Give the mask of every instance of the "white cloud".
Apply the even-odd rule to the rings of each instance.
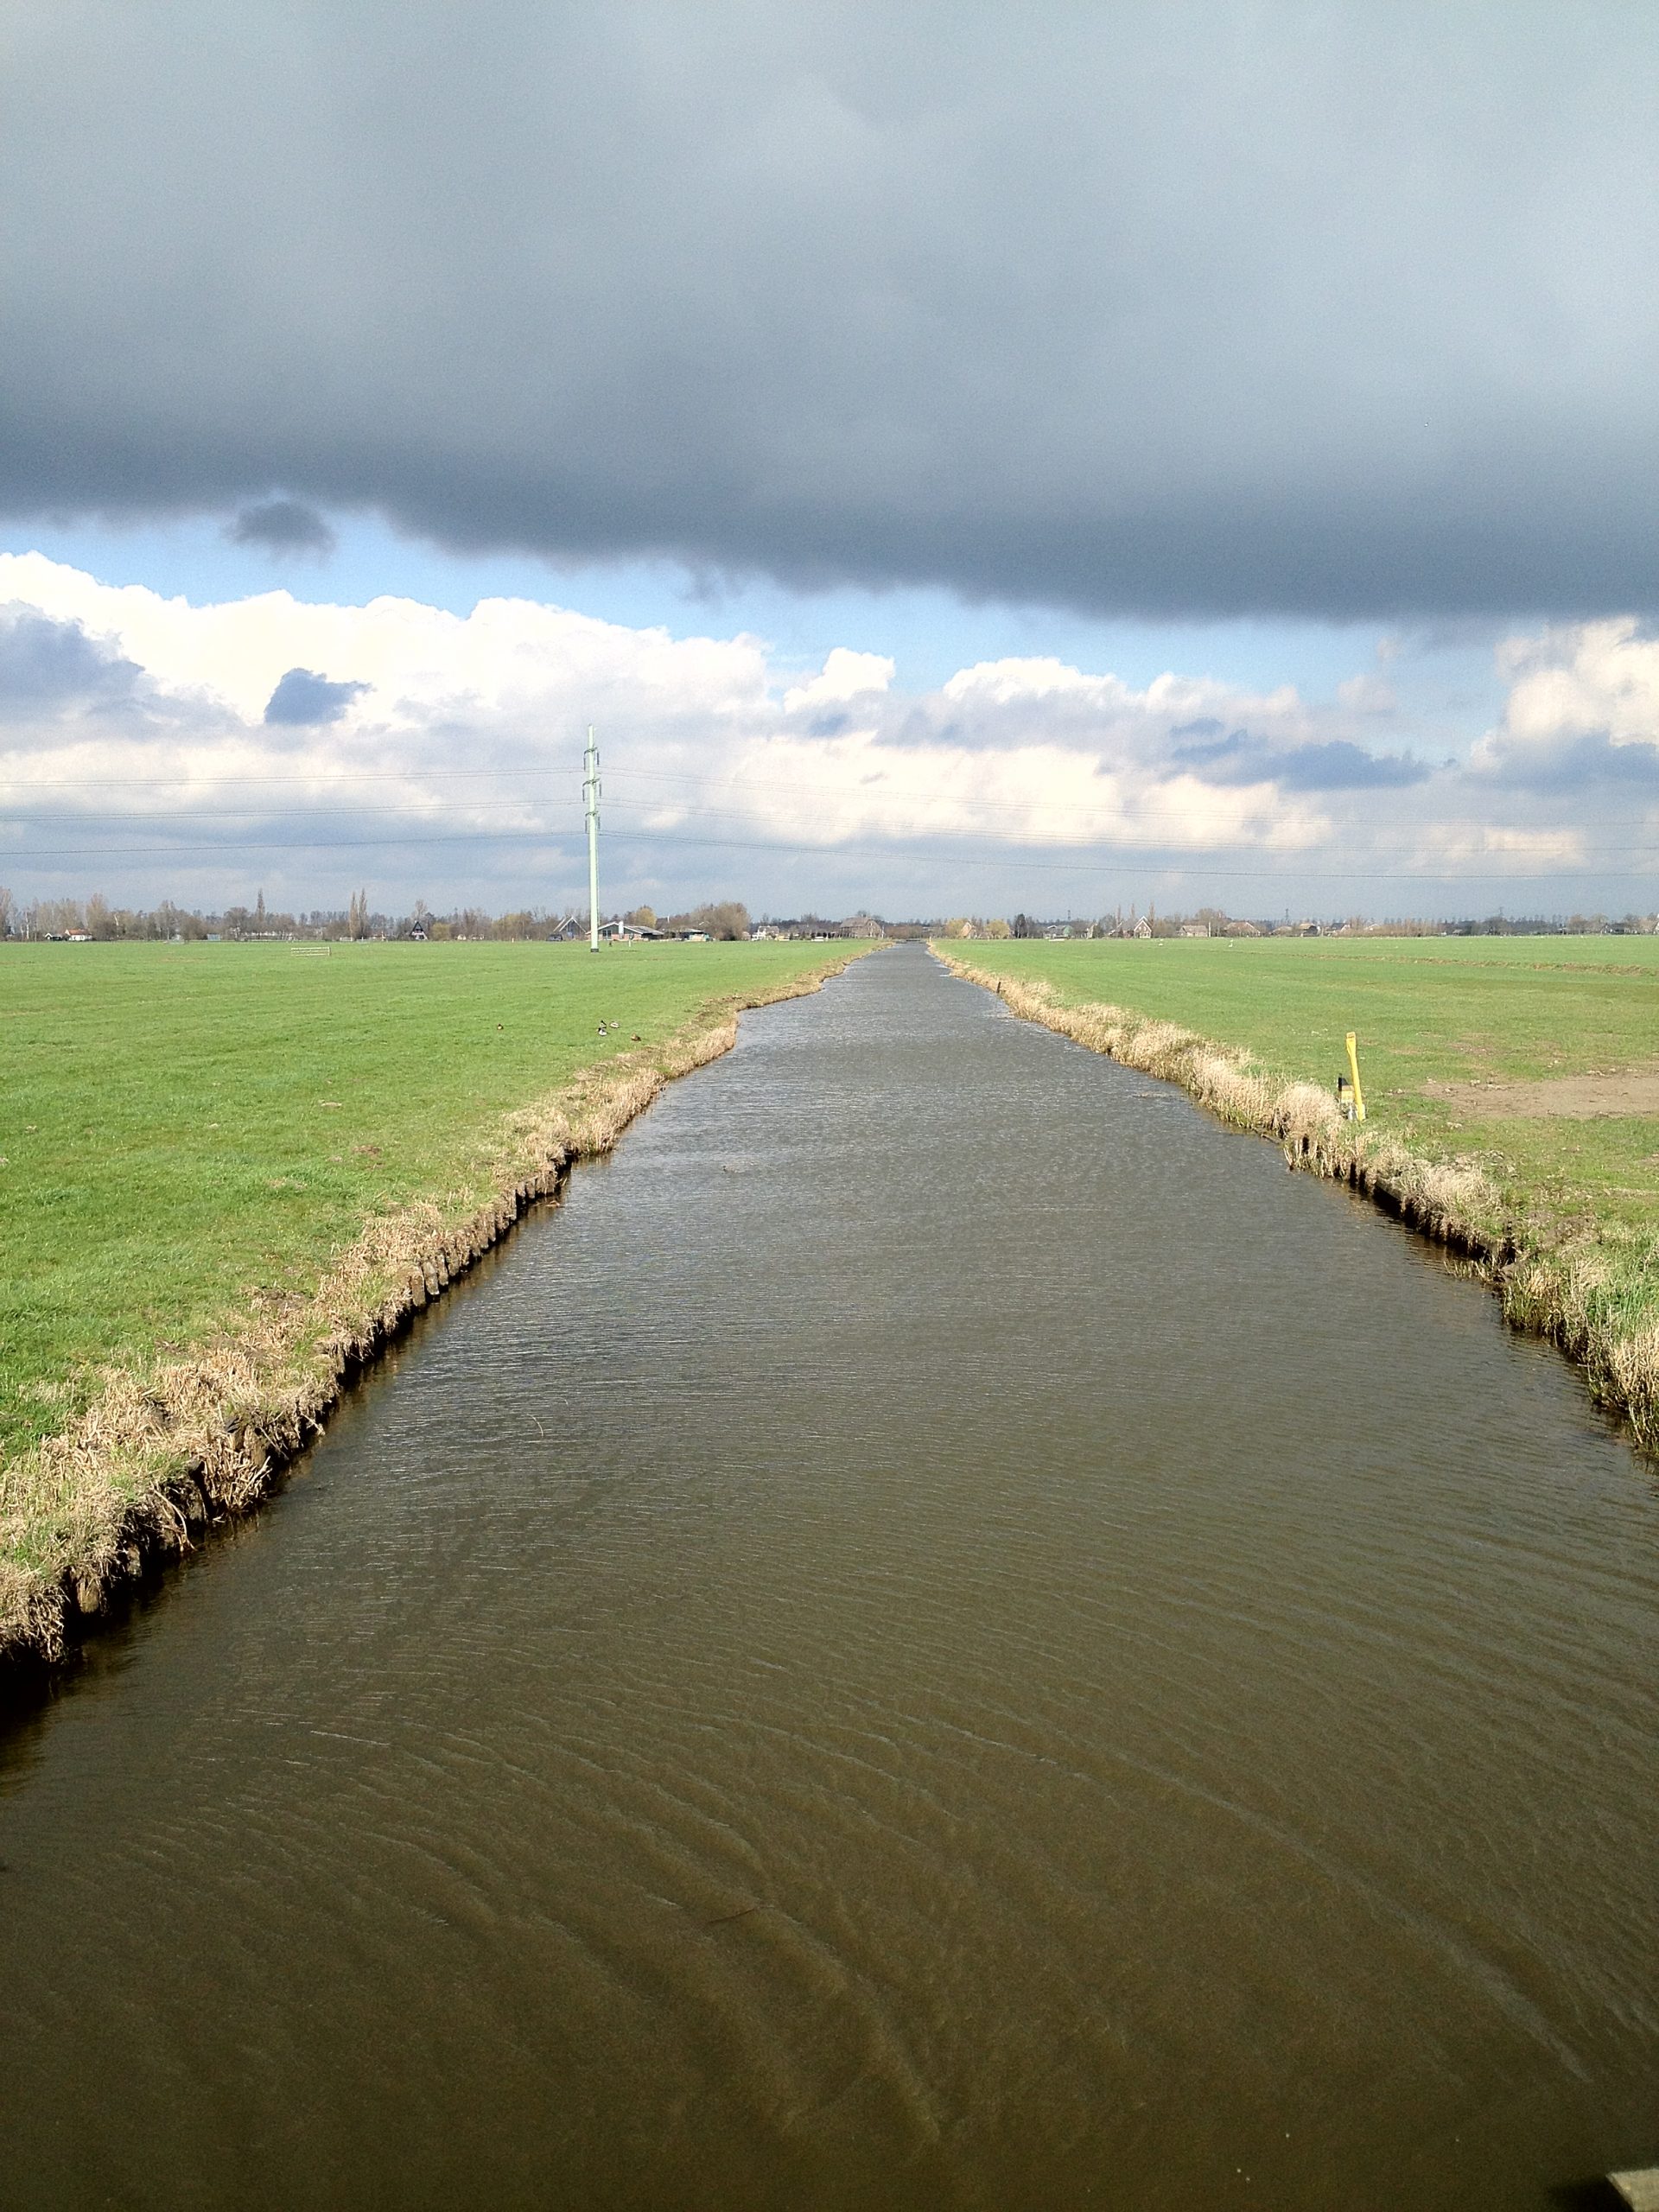
[[[1563,740],[1604,734],[1613,746],[1659,741],[1659,639],[1644,634],[1633,617],[1553,627],[1535,635],[1508,639],[1498,648],[1498,665],[1510,684],[1502,728],[1484,742],[1488,758],[1509,747],[1549,747]]]
[[[888,657],[838,647],[831,651],[820,674],[805,683],[790,689],[785,696],[785,709],[791,713],[811,707],[843,702],[871,695],[885,693],[890,687],[897,669],[894,661]]]
[[[1045,880],[1020,869],[1071,869],[1055,892],[1092,880],[1101,899],[1134,868],[1192,870],[1193,904],[1227,865],[1254,885],[1307,868],[1313,881],[1529,870],[1594,864],[1599,831],[1594,813],[1500,788],[1489,771],[1505,747],[1599,728],[1633,745],[1659,696],[1659,649],[1626,622],[1509,643],[1510,708],[1477,776],[1431,775],[1406,754],[1374,755],[1363,739],[1383,704],[1373,675],[1358,676],[1326,706],[1284,686],[1252,691],[1204,675],[1161,674],[1141,687],[1044,656],[976,663],[925,694],[898,692],[891,658],[837,647],[816,677],[791,683],[755,636],[677,638],[523,599],[484,600],[465,617],[402,598],[357,607],[305,603],[283,590],[210,607],[121,587],[32,555],[0,557],[0,600],[31,611],[16,633],[35,657],[8,674],[0,623],[0,877],[24,893],[92,885],[143,899],[284,881],[292,903],[336,903],[347,877],[424,892],[557,904],[581,889],[580,753],[588,722],[601,733],[612,880],[669,898],[727,887],[777,909],[857,903],[925,909],[953,870],[1001,865],[1031,905]],[[266,724],[266,702],[295,670],[318,679],[334,719]],[[1390,903],[1432,911],[1436,899],[1400,893]]]
[[[1428,825],[1423,835],[1423,857],[1440,866],[1471,867],[1494,858],[1554,868],[1580,864],[1586,856],[1586,838],[1582,830],[1566,828],[1524,828],[1472,823],[1440,823]]]
[[[1341,704],[1357,714],[1370,716],[1389,715],[1396,710],[1398,702],[1393,686],[1375,673],[1363,673],[1338,683],[1337,696]]]

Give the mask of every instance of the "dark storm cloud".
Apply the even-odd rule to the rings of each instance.
[[[1427,764],[1406,755],[1373,753],[1345,739],[1275,747],[1241,730],[1211,742],[1178,747],[1171,753],[1171,764],[1217,785],[1241,785],[1272,780],[1286,790],[1314,792],[1404,787],[1425,781],[1433,772]],[[1209,720],[1182,726],[1184,731],[1212,731],[1221,726]]]
[[[340,721],[354,698],[371,687],[359,682],[330,680],[313,671],[297,666],[286,671],[277,683],[264,709],[264,721],[270,726],[323,726]]]
[[[701,571],[763,569],[800,582],[936,581],[964,591],[1143,613],[1468,614],[1624,607],[1659,596],[1659,417],[1650,402],[1659,303],[1659,14],[1617,1],[1260,8],[1249,3],[1018,10],[1001,5],[435,5],[131,9],[63,0],[7,16],[0,498],[13,512],[226,510],[265,496],[373,508],[454,546],[536,549],[556,558],[667,554]]]
[[[144,680],[143,671],[130,660],[92,639],[77,621],[56,620],[20,604],[0,607],[0,720],[10,722],[79,707],[111,705],[130,698]]]
[[[316,510],[301,502],[276,498],[244,508],[226,528],[226,535],[233,543],[262,546],[276,554],[298,553],[321,556],[332,551],[337,543],[336,533]]]

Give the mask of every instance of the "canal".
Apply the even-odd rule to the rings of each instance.
[[[747,1016],[736,1052],[687,1080],[413,1329],[259,1517],[213,1541],[0,1742],[0,2206],[526,2206],[667,2212],[1255,2205],[1296,2212],[1565,2206],[1595,2173],[1658,2158],[1659,1503],[1653,1480],[1551,1351],[1506,1333],[1489,1297],[1364,1205],[1211,1122],[1178,1093],[1069,1046],[907,948],[876,953],[817,996]]]

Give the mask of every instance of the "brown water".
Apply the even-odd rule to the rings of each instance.
[[[1657,2158],[1659,1500],[1554,1356],[1504,1333],[1490,1300],[1378,1216],[1202,1117],[1180,1096],[1009,1019],[995,1001],[905,950],[875,956],[818,997],[747,1017],[738,1052],[685,1083],[419,1327],[262,1516],[192,1563],[0,1755],[0,2206],[1118,2209],[1545,2207],[1608,2165]]]

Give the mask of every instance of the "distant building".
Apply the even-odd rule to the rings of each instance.
[[[841,934],[848,938],[871,939],[880,938],[883,933],[881,923],[862,912],[841,924]]]
[[[1179,935],[1183,938],[1208,938],[1211,933],[1209,926],[1204,923],[1190,922],[1180,925]]]
[[[1150,939],[1154,934],[1150,921],[1143,916],[1134,925],[1128,934],[1136,939]]]

